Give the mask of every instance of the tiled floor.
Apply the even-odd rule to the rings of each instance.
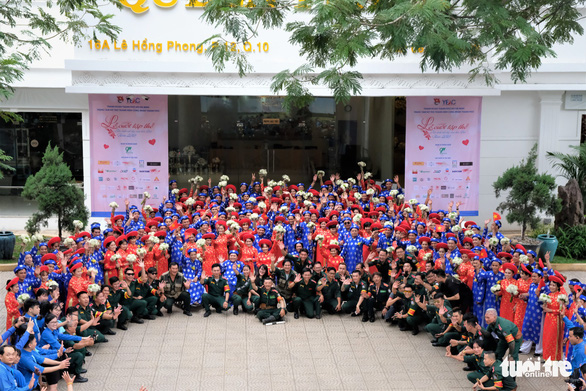
[[[88,357],[86,363],[88,383],[75,385],[75,391],[114,390],[138,390],[142,384],[150,391],[191,390],[297,390],[344,390],[472,390],[472,384],[468,382],[462,364],[444,356],[444,349],[431,347],[430,337],[423,332],[416,336],[402,332],[380,320],[374,323],[362,323],[358,317],[324,315],[321,320],[295,319],[288,314],[286,324],[265,327],[253,316],[245,314],[234,316],[231,312],[220,314],[214,313],[208,318],[202,318],[202,311],[198,309],[190,319],[178,311],[141,325],[132,324],[127,332],[117,330],[117,335],[108,338],[110,342],[91,348],[95,355]],[[558,390],[565,389],[562,379],[519,379],[519,390]],[[577,277],[586,282],[586,273],[567,273],[572,277]],[[11,273],[0,273],[0,280],[5,281],[11,277]],[[5,310],[1,310],[0,324],[4,324]],[[59,390],[66,390],[62,381]]]

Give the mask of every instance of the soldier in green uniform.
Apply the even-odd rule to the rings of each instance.
[[[326,278],[326,274],[322,269],[322,264],[319,262],[315,262],[311,271],[311,279],[317,283],[321,280]]]
[[[152,304],[153,296],[156,300],[155,306],[156,312],[153,314],[160,317],[164,316],[161,310],[163,303],[161,288],[161,281],[157,277],[157,270],[155,267],[151,267],[146,271],[147,279],[145,285],[145,289],[149,289],[148,290],[145,295],[147,302],[147,311]],[[151,316],[153,313],[151,311]]]
[[[154,267],[154,276],[152,274],[148,275],[144,268],[144,262],[139,260],[138,265],[141,269],[139,278],[134,281],[130,284],[131,291],[134,292],[134,298],[146,301],[146,307],[147,315],[143,318],[153,320],[158,313],[162,314],[160,311],[161,306],[160,301],[158,281],[154,277],[156,277],[156,270]]]
[[[375,321],[375,314],[377,310],[383,310],[388,300],[391,291],[389,285],[383,282],[383,275],[379,272],[375,272],[372,276],[373,283],[368,288],[368,298],[366,302],[367,311],[363,315],[362,321],[366,322],[368,319],[371,323]]]
[[[99,323],[96,327],[99,331],[106,335],[115,335],[116,333],[112,330],[122,310],[122,306],[119,305],[114,309],[108,301],[105,293],[103,287],[101,291],[97,293],[94,299],[94,304],[93,308],[95,312],[94,316],[99,319]],[[109,291],[108,287],[105,291]]]
[[[341,287],[342,297],[345,301],[342,306],[342,311],[346,313],[350,313],[354,316],[359,316],[362,311],[367,311],[364,304],[367,294],[367,285],[361,280],[361,276],[359,270],[354,270],[350,278],[345,279]]]
[[[284,299],[288,307],[288,309],[292,311],[292,304],[294,292],[293,289],[295,285],[295,280],[297,273],[293,269],[293,262],[289,259],[285,259],[283,262],[283,268],[278,268],[275,263],[276,259],[273,255],[271,258],[271,272],[277,279],[277,289],[281,295]]]
[[[143,323],[142,319],[147,317],[148,313],[146,309],[147,303],[142,298],[136,290],[138,284],[134,283],[135,279],[135,273],[133,268],[127,267],[124,273],[124,280],[120,282],[120,287],[125,290],[124,294],[121,299],[121,304],[129,308],[133,315],[131,319],[131,323]]]
[[[368,266],[370,267],[375,266],[380,274],[381,274],[383,278],[383,282],[390,284],[390,273],[389,273],[391,266],[391,260],[389,259],[387,250],[382,248],[378,250],[378,257],[368,261]]]
[[[70,340],[63,340],[63,345],[65,349],[71,348],[75,349],[67,356],[71,358],[70,362],[71,364],[69,370],[70,374],[76,376],[75,381],[79,383],[88,381],[88,379],[80,375],[87,372],[87,370],[82,368],[87,352],[87,347],[93,346],[95,342],[93,338],[87,338],[77,342]],[[64,330],[64,334],[75,335],[78,323],[78,315],[70,315],[68,320],[63,326]]]
[[[344,263],[340,263],[337,270],[336,275],[336,279],[340,285],[341,286],[342,286],[344,281],[352,278],[350,273],[349,273],[347,269],[347,265]]]
[[[364,283],[367,288],[370,285],[371,281],[371,276],[365,268],[363,263],[357,263],[355,271],[356,269],[360,274],[360,278]]]
[[[296,276],[294,290],[295,294],[295,298],[293,299],[292,306],[294,313],[294,318],[298,320],[300,313],[300,309],[302,305],[308,318],[314,318],[321,319],[321,306],[319,300],[317,289],[317,284],[311,277],[312,275],[311,270],[306,268],[302,272]]]
[[[128,321],[132,318],[132,314],[128,306],[126,306],[122,303],[126,290],[121,287],[121,283],[118,277],[114,276],[109,279],[110,285],[109,287],[105,287],[108,289],[108,301],[113,307],[122,306],[122,311],[118,318],[117,328],[123,330],[127,330]],[[142,319],[137,318],[133,318],[134,323],[145,323]]]
[[[286,311],[285,309],[286,305],[282,297],[274,287],[273,279],[267,278],[263,280],[263,285],[259,290],[259,310],[256,317],[265,324],[281,320],[285,317]]]
[[[250,273],[250,268],[248,265],[244,265],[242,269],[242,273],[236,270],[235,272],[237,275],[237,281],[234,292],[232,296],[233,308],[233,314],[238,316],[239,310],[239,306],[242,306],[243,312],[252,312],[254,308],[253,304],[250,297],[251,284]]]
[[[485,311],[485,319],[487,326],[487,331],[491,333],[494,339],[498,340],[495,352],[497,361],[501,361],[508,348],[509,354],[513,359],[515,361],[519,361],[519,352],[522,341],[522,334],[514,323],[508,320],[498,316],[497,310],[490,308]]]
[[[452,340],[455,349],[462,344],[463,347],[466,343],[466,339],[467,335],[465,328],[462,324],[462,311],[458,308],[452,309],[452,316],[450,320],[450,323],[446,329],[442,332],[437,335],[439,335],[438,339],[437,346],[443,346],[449,349],[452,347]],[[455,354],[459,353],[459,350],[456,349]]]
[[[228,282],[221,275],[221,266],[219,263],[215,263],[212,267],[212,276],[206,278],[205,272],[202,272],[200,283],[205,287],[207,287],[207,293],[204,293],[202,297],[202,303],[205,310],[204,317],[207,317],[211,315],[210,304],[215,308],[217,313],[221,313],[223,310],[227,310],[229,306],[228,303],[230,292],[230,288]]]
[[[463,315],[463,323],[466,330],[466,339],[465,346],[460,351],[460,355],[468,356],[474,354],[473,345],[474,341],[481,341],[483,346],[483,350],[492,351],[497,347],[494,339],[490,333],[479,324],[476,316],[470,312]],[[472,366],[469,365],[463,369],[466,371],[470,371],[474,370]],[[459,342],[460,346],[463,343]]]
[[[432,343],[433,346],[438,346],[438,335],[444,331],[448,326],[450,322],[452,309],[451,308],[448,301],[445,300],[445,296],[440,292],[436,292],[433,296],[433,306],[428,305],[427,308],[428,313],[434,313],[434,315],[431,322],[424,327],[425,331],[429,332],[433,336]]]
[[[419,332],[419,326],[425,319],[424,314],[425,302],[425,296],[414,296],[414,288],[412,284],[408,284],[403,288],[403,292],[397,292],[396,297],[402,299],[403,303],[401,312],[396,312],[394,317],[398,320],[398,324],[401,331],[406,331],[411,330],[413,335],[417,335]]]
[[[99,326],[100,319],[94,316],[94,310],[89,305],[90,302],[88,293],[83,291],[77,294],[78,299],[79,303],[76,307],[78,310],[78,314],[79,324],[83,325],[90,322],[90,326],[86,329],[80,332],[79,336],[85,337],[90,336],[94,336],[96,343],[103,343],[108,341],[105,337],[97,328],[98,324]]]
[[[414,285],[415,283],[415,278],[417,274],[413,269],[413,265],[409,262],[405,262],[403,265],[403,272],[401,275],[397,276],[396,280],[399,280],[401,284],[407,285],[405,284]]]
[[[485,341],[476,339],[472,343],[472,354],[454,354],[450,351],[446,351],[446,356],[465,363],[471,368],[472,372],[468,373],[467,378],[471,383],[476,384],[477,381],[489,373],[489,368],[486,367],[484,363],[484,351]]]
[[[286,260],[290,260],[293,264],[296,273],[302,273],[300,272],[306,268],[311,270],[313,266],[313,262],[311,258],[309,258],[309,253],[307,249],[301,249],[299,252],[299,256],[297,257],[290,254],[286,254],[285,257]],[[284,245],[282,245],[282,250],[284,249]]]
[[[514,378],[510,376],[504,376],[502,369],[502,362],[496,359],[496,353],[487,351],[484,354],[484,364],[488,369],[488,374],[485,375],[475,383],[474,388],[478,390],[489,390],[508,391],[512,391],[516,389],[517,385]]]
[[[328,267],[325,279],[321,280],[322,284],[317,288],[320,293],[320,298],[322,309],[326,310],[330,314],[334,314],[340,311],[342,307],[341,300],[341,289],[339,284],[335,277],[336,275],[336,269],[333,267]]]

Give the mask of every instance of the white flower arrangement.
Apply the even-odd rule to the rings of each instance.
[[[69,237],[65,239],[63,243],[66,247],[69,247],[75,245],[75,240]]]
[[[367,172],[364,174],[364,178],[365,180],[370,178],[372,177],[372,173],[371,172]]]
[[[159,245],[159,250],[162,251],[167,251],[169,249],[169,245],[166,243],[164,242]]]
[[[226,208],[225,207],[225,211],[228,213],[234,212],[236,209],[234,207],[230,206]]]
[[[230,227],[231,226],[235,224],[237,225],[238,223],[235,221],[231,219],[227,221],[226,224],[226,225]]]
[[[267,186],[272,187],[276,186],[277,184],[277,182],[273,180],[269,180],[267,183]]]
[[[330,241],[330,245],[339,245],[339,244],[338,240],[334,239]]]
[[[356,179],[352,178],[348,178],[347,182],[352,185],[355,185],[356,183]]]
[[[194,205],[195,201],[192,197],[189,197],[186,201],[185,199],[185,203],[187,206],[191,206]]]
[[[256,198],[254,197],[249,197],[249,199],[245,202],[250,202],[254,204],[255,202],[256,204]]]
[[[454,274],[453,277],[455,279],[460,281],[461,279],[459,275],[458,274]]]
[[[345,183],[342,183],[340,186],[340,188],[344,191],[345,191],[349,188],[349,184]]]
[[[59,286],[58,282],[57,282],[53,280],[48,280],[46,284],[46,286],[50,289],[54,288],[58,288]]]
[[[283,181],[286,182],[290,182],[290,177],[287,175],[283,175],[282,178]]]
[[[284,186],[285,183],[282,181],[278,181],[277,184],[277,186],[281,187]]]
[[[228,183],[226,182],[228,181],[220,181],[218,184],[219,187],[221,188],[226,187]]]
[[[323,177],[325,174],[325,172],[321,170],[318,170],[316,174],[317,174],[318,177]]]
[[[147,251],[145,248],[141,247],[137,249],[137,252],[138,256],[142,256],[146,255]],[[127,258],[128,260],[128,257]]]
[[[266,196],[270,196],[270,195],[273,191],[272,186],[268,186],[264,188],[264,192],[268,195]]]
[[[314,204],[311,201],[307,200],[306,201],[305,199],[304,204],[306,207],[310,207]]]
[[[494,237],[490,237],[492,238],[489,238],[489,245],[492,246],[497,246],[499,242],[498,238]]]
[[[451,263],[453,267],[457,267],[462,264],[463,260],[459,257],[454,257],[453,259],[452,257]]]
[[[197,164],[202,167],[207,165],[207,161],[204,158],[200,158],[197,160]]]
[[[407,207],[403,209],[403,211],[408,213],[412,213],[413,210],[409,207]]]
[[[569,303],[569,300],[567,295],[563,294],[559,294],[557,298],[557,300],[560,304],[565,305]]]
[[[235,222],[233,224],[229,225],[230,229],[235,231],[239,231],[241,228],[239,224]]]
[[[96,293],[100,291],[100,286],[97,284],[90,284],[88,287],[88,292],[92,293]]]
[[[448,218],[453,221],[457,218],[458,214],[454,212],[450,212],[448,215]]]
[[[89,246],[94,248],[99,247],[100,243],[100,241],[96,239],[90,239],[89,242]]]
[[[267,174],[267,170],[265,169],[260,169],[259,171],[259,175],[262,177],[266,176]]]
[[[111,202],[109,205],[109,207],[113,209],[116,209],[120,206],[115,202]]]
[[[44,237],[43,235],[39,233],[40,234],[33,234],[35,235],[31,236],[31,240],[35,242],[40,242],[44,241]]]
[[[129,254],[128,256],[127,254],[126,260],[130,263],[134,263],[136,261],[137,257],[137,256],[133,254]]]
[[[506,237],[504,237],[504,238],[500,240],[500,244],[504,246],[504,245],[508,245],[510,243],[510,239]]]
[[[273,229],[274,232],[279,234],[287,232],[286,231],[286,229],[281,225],[276,225]]]
[[[223,175],[220,177],[220,181],[224,181],[227,182],[229,181],[229,177],[227,175]]]
[[[366,194],[370,196],[373,196],[375,194],[375,190],[376,189],[370,188],[366,190]]]
[[[515,296],[519,294],[518,286],[514,284],[511,284],[507,286],[506,291],[507,292],[511,294],[513,296]]]
[[[188,145],[183,148],[184,155],[185,154],[191,156],[195,154],[196,152],[195,147],[191,145]]]
[[[457,225],[454,225],[451,229],[451,230],[453,233],[457,233],[461,231],[462,230],[461,226]]]
[[[79,220],[74,220],[73,223],[74,227],[80,229],[82,229],[84,226],[83,222]]]
[[[315,226],[316,228],[316,224],[310,221],[310,222],[305,225],[310,229],[314,228]]]
[[[425,255],[424,253],[423,259],[427,261],[431,259],[433,254],[431,253],[426,253]]]
[[[196,241],[196,245],[201,248],[205,247],[206,244],[206,240],[204,239],[199,239]]]
[[[496,295],[499,291],[500,293],[501,288],[500,284],[496,283],[498,284],[493,285],[490,289],[492,293]]]
[[[363,216],[361,215],[363,214],[358,213],[355,215],[354,216],[352,220],[356,223],[360,223]]]
[[[17,299],[18,303],[23,304],[27,301],[26,300],[30,299],[30,295],[25,293],[22,294],[17,297]]]
[[[172,194],[177,195],[179,193],[179,189],[173,189],[172,192]]]
[[[414,254],[418,251],[417,247],[413,245],[409,245],[408,247],[407,245],[406,251],[409,253]]]
[[[389,253],[393,253],[395,251],[395,247],[391,246],[390,246],[386,248],[386,251]]]
[[[153,209],[151,205],[145,205],[144,208],[144,210],[148,212],[148,213],[153,212]]]
[[[315,239],[318,242],[323,242],[324,238],[324,236],[320,234],[316,236]]]
[[[151,197],[150,193],[145,191],[143,194],[144,198],[147,199],[151,198]]]
[[[550,303],[552,302],[552,298],[548,295],[544,293],[543,293],[539,295],[538,301],[545,303]]]
[[[158,244],[160,241],[161,240],[157,237],[153,235],[148,239],[151,241],[155,244]]]
[[[355,192],[353,196],[354,196],[355,199],[360,199],[362,195],[360,192]]]
[[[465,237],[472,237],[474,235],[474,231],[470,229],[467,229],[464,233]]]
[[[336,180],[335,184],[338,186],[340,186],[344,183],[341,179],[337,179],[339,180]]]
[[[429,211],[429,207],[428,206],[424,204],[420,204],[419,207],[422,212],[427,212]]]
[[[31,239],[28,235],[24,234],[20,236],[21,241],[26,244],[30,242],[31,240]]]
[[[405,198],[404,194],[398,194],[397,197],[397,199],[404,199]]]
[[[256,213],[252,213],[250,216],[250,219],[253,220],[257,220],[259,217],[260,216]]]
[[[383,226],[384,228],[388,228],[393,229],[394,227],[393,223],[391,222],[385,222]]]
[[[409,204],[414,205],[418,203],[418,200],[416,199],[410,199],[409,202]]]
[[[366,163],[362,161],[361,161],[357,163],[359,167],[363,168],[366,167]]]
[[[196,176],[196,177],[189,179],[189,181],[187,182],[191,183],[196,184],[203,181],[203,178],[200,176]]]
[[[97,275],[98,273],[98,269],[97,269],[93,267],[89,268],[88,267],[87,272],[90,274]]]
[[[279,210],[283,213],[287,212],[289,210],[288,206],[284,205],[280,207]]]
[[[230,199],[235,201],[238,200],[238,195],[235,193],[230,193]]]
[[[529,259],[527,255],[523,254],[521,254],[519,258],[521,263],[526,265],[529,264]]]

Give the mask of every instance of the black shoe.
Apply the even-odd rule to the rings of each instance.
[[[315,319],[321,319],[321,314],[317,314],[315,317]]]
[[[417,326],[416,325],[412,331],[412,335],[417,335],[419,332],[419,327]]]
[[[234,306],[233,310],[233,314],[236,315],[238,315],[239,311],[237,306]]]
[[[262,320],[263,324],[271,323],[276,322],[277,319],[273,316],[272,315],[270,316],[269,317]]]
[[[370,317],[369,321],[372,323],[376,322],[375,321],[375,317],[373,316],[371,317]]]
[[[145,321],[137,317],[132,317],[130,321],[132,323],[141,324],[145,323],[143,322]]]
[[[81,374],[87,373],[87,369],[81,368],[79,370],[80,375]]]
[[[297,310],[294,314],[294,318],[297,319],[299,319],[299,313]]]
[[[119,323],[117,326],[118,329],[126,331],[128,329],[125,323]]]
[[[443,345],[439,344],[441,343],[436,342],[432,343],[432,346],[436,347],[440,347]]]
[[[210,310],[206,310],[203,316],[204,317],[209,317],[211,315],[211,311]]]
[[[467,366],[463,368],[463,371],[472,371],[475,369],[469,366]]]
[[[222,313],[222,309],[220,308],[221,309],[216,309],[217,314],[218,313]]]
[[[83,383],[88,382],[88,379],[78,374],[73,381],[75,383]]]
[[[431,341],[429,342],[433,344],[438,342],[438,339],[435,338],[431,340]]]
[[[156,316],[162,317],[165,315],[159,310],[156,314]]]
[[[361,320],[363,322],[368,322],[369,319],[368,316],[363,316]]]
[[[398,330],[402,331],[406,331],[407,329],[407,328],[402,326],[398,328],[400,329]]]
[[[168,307],[170,308],[166,308],[168,314],[171,314],[173,310],[172,311],[172,307]]]
[[[355,312],[352,312],[351,316],[354,317],[358,316],[360,315]]]
[[[183,314],[187,316],[192,316],[192,314],[190,310],[185,310],[184,309]]]
[[[150,315],[147,315],[142,317],[143,319],[152,320],[156,319],[156,317],[152,315],[148,314]]]
[[[534,357],[541,357],[541,354],[537,353],[534,353]]]
[[[108,335],[116,335],[116,332],[115,332],[110,329],[106,330],[103,334]]]
[[[86,350],[85,356],[92,356],[93,355],[90,351]]]
[[[106,338],[104,338],[104,341],[103,339],[102,343],[106,343],[110,341]]]

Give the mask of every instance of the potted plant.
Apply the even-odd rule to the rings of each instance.
[[[497,210],[506,213],[506,218],[509,223],[518,223],[521,227],[521,236],[519,242],[527,248],[539,248],[540,241],[525,237],[528,227],[535,229],[540,221],[539,212],[554,216],[561,208],[561,201],[552,193],[556,186],[555,179],[551,175],[538,173],[536,165],[537,155],[537,144],[535,144],[525,159],[518,164],[506,170],[493,184],[496,197],[500,197],[502,193],[506,192],[506,199],[498,205]]]

